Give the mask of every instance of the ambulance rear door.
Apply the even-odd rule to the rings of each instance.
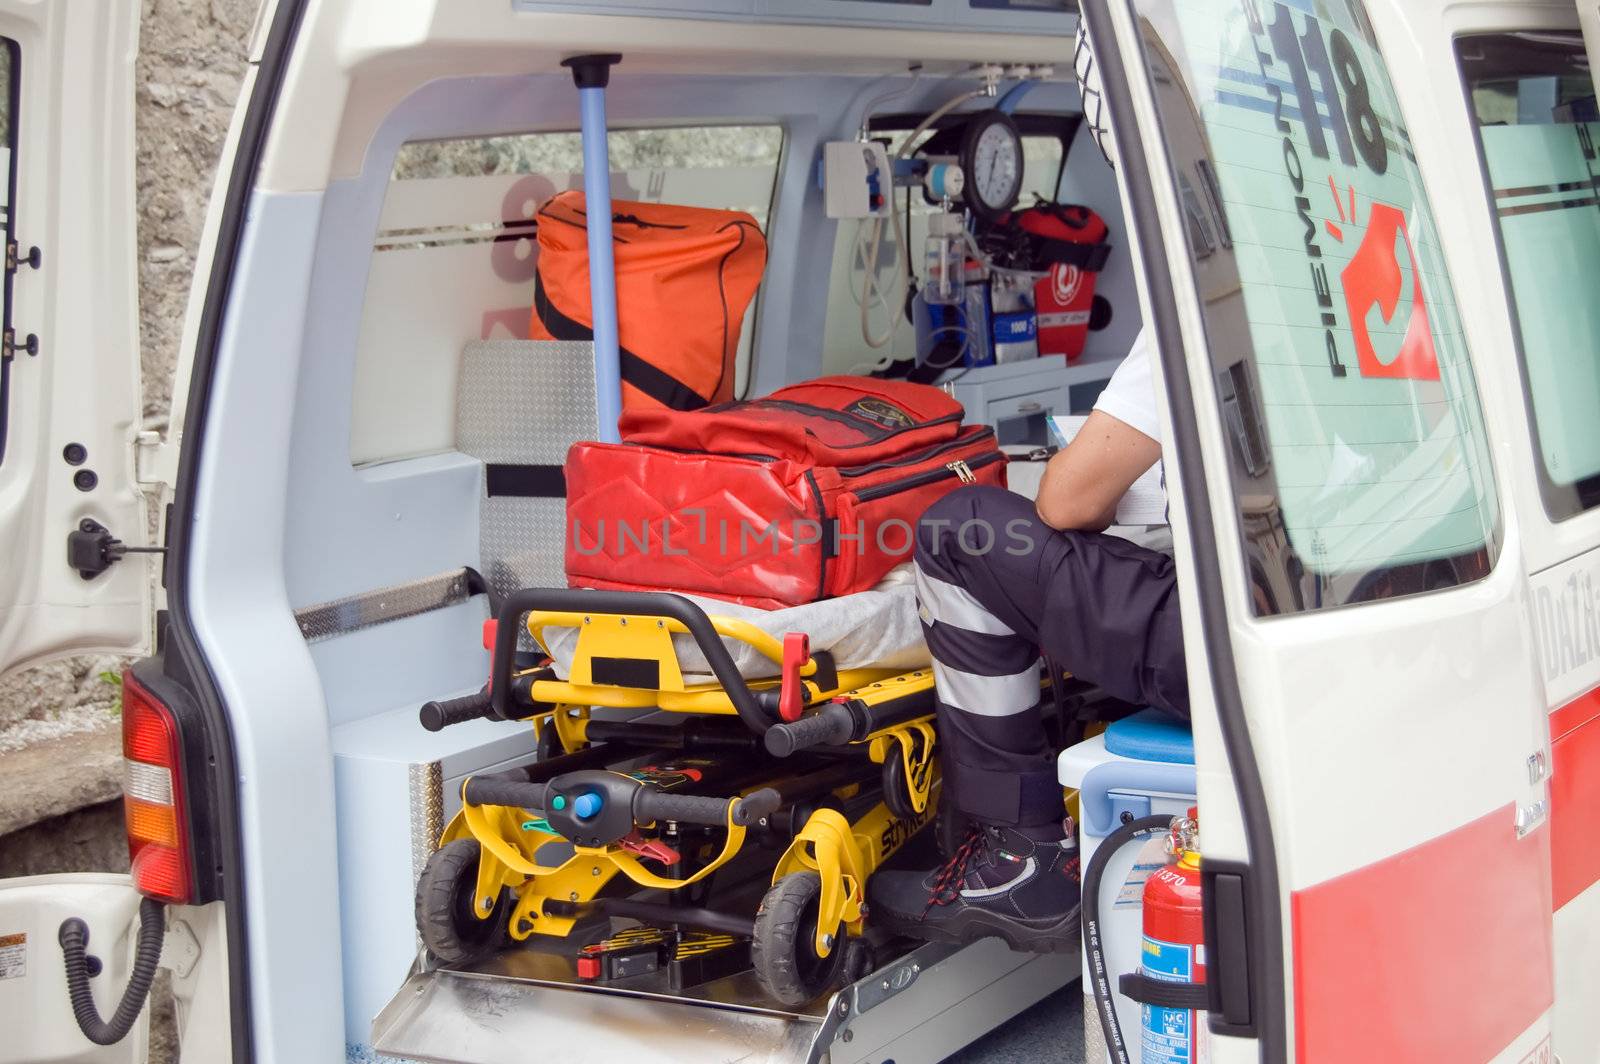
[[[1546,732],[1517,523],[1497,472],[1472,359],[1484,356],[1464,327],[1442,248],[1451,241],[1477,241],[1492,259],[1489,231],[1442,232],[1429,206],[1425,175],[1453,158],[1410,129],[1436,122],[1412,18],[1419,6],[1400,0],[1115,0],[1083,6],[1106,73],[1117,129],[1139,128],[1118,172],[1133,213],[1171,411],[1167,439],[1182,481],[1173,494],[1195,710],[1206,893],[1213,1061],[1521,1060],[1548,1050],[1552,965]]]
[[[0,285],[0,539],[0,671],[62,654],[99,650],[138,653],[149,643],[151,583],[148,567],[136,561],[119,562],[122,546],[136,548],[147,542],[145,506],[135,481],[135,444],[139,430],[140,400],[135,249],[133,78],[140,8],[136,0],[0,0],[0,215],[5,260]]]

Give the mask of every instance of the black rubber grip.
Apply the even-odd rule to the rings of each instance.
[[[646,786],[636,793],[633,804],[634,822],[641,824],[657,821],[671,821],[709,826],[723,826],[727,821],[728,807],[732,799],[714,797],[671,794]]]
[[[470,777],[466,782],[463,793],[465,803],[474,806],[501,806],[542,812],[545,806],[547,785],[543,783],[530,783],[523,780],[515,780],[490,775]]]
[[[748,826],[773,813],[782,805],[782,796],[776,791],[766,787],[743,798],[726,799],[708,796],[678,795],[643,786],[634,799],[633,811],[636,822],[671,821],[709,826],[723,826],[728,822],[729,806],[733,805],[733,823]]]
[[[763,818],[769,817],[783,805],[782,795],[774,788],[764,788],[747,795],[737,801],[733,816],[735,824],[746,826],[754,824]]]
[[[493,715],[493,702],[487,687],[478,692],[457,698],[431,701],[424,703],[419,712],[419,718],[423,727],[430,732],[437,732],[448,726]]]
[[[856,728],[856,718],[844,704],[830,703],[817,712],[790,723],[775,724],[765,734],[764,741],[768,751],[776,757],[787,757],[798,751],[824,745],[841,745],[851,740]]]

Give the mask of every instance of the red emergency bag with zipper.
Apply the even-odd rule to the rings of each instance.
[[[840,375],[789,386],[758,400],[726,403],[696,411],[633,409],[622,416],[620,444],[578,443],[568,453],[566,573],[572,587],[672,590],[775,609],[869,589],[913,553],[916,521],[935,500],[966,483],[1005,485],[1005,460],[988,426],[964,426],[962,406],[937,387]]]

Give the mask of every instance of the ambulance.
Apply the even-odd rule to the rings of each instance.
[[[443,965],[418,942],[412,892],[468,777],[536,761],[532,731],[489,718],[428,732],[417,706],[483,685],[484,580],[563,587],[560,500],[486,498],[485,465],[554,461],[596,424],[555,385],[488,381],[498,414],[463,403],[490,353],[528,344],[537,206],[587,176],[573,56],[616,55],[604,99],[611,189],[619,199],[743,210],[762,226],[769,260],[737,350],[737,398],[829,373],[867,373],[917,346],[892,271],[919,275],[928,199],[893,187],[890,272],[864,280],[856,220],[833,203],[828,144],[896,144],[957,98],[930,128],[959,146],[976,115],[1004,112],[998,142],[954,158],[985,210],[1041,199],[1090,207],[1108,226],[1094,328],[1080,357],[957,369],[941,379],[976,420],[1027,441],[1042,415],[1082,413],[1142,327],[1155,339],[1169,505],[1193,701],[1191,790],[1153,789],[1198,813],[1203,933],[1186,955],[1206,985],[1179,1047],[1133,1030],[1153,1009],[1124,1011],[1125,1060],[1600,1063],[1600,205],[1599,8],[1590,0],[1083,0],[917,0],[262,0],[198,255],[169,421],[141,428],[135,267],[134,65],[141,5],[130,0],[0,0],[5,256],[0,352],[0,669],[91,651],[143,655],[123,682],[132,876],[58,876],[0,882],[0,1062],[144,1061],[150,975],[170,970],[184,1061],[286,1064],[344,1061],[939,1061],[1081,976],[1078,956],[1016,954],[997,941],[883,951],[814,1004],[779,1008],[739,984],[584,986],[514,949],[476,966]],[[1105,91],[1085,101],[1074,78],[1081,18]],[[1116,135],[1115,169],[1094,142],[1097,126]],[[1092,1040],[1101,1032],[1091,978],[1083,984]]]

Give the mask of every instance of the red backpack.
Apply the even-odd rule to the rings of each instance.
[[[596,588],[670,590],[717,597],[766,608],[780,608],[869,589],[914,550],[916,521],[930,504],[964,483],[1005,484],[1004,459],[988,426],[962,426],[962,406],[937,387],[841,375],[793,385],[758,400],[726,403],[693,412],[629,409],[620,420],[623,444],[579,443],[570,450],[566,467],[568,510],[566,569],[570,585]]]

